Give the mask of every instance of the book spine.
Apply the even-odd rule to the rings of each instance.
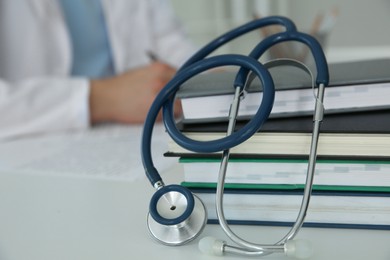
[[[390,230],[390,225],[366,224],[357,224],[335,223],[313,222],[304,222],[302,227],[309,228],[328,228],[349,229],[353,229],[374,230]],[[245,225],[268,226],[290,227],[294,224],[293,222],[271,221],[249,220],[227,220],[228,224],[233,225]],[[219,221],[216,219],[208,219],[207,222],[209,224],[219,224]]]
[[[305,187],[305,184],[254,184],[232,183],[226,183],[224,186],[227,192],[241,191],[245,190],[252,191],[256,190],[259,191],[283,191],[302,192]],[[353,192],[371,194],[390,194],[390,186],[355,186],[333,185],[313,185],[312,189],[314,193],[315,192],[344,192],[342,193]],[[207,191],[215,192],[217,184],[209,182],[182,182],[181,185],[198,192],[202,190]]]

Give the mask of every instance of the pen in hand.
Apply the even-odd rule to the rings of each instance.
[[[152,51],[147,51],[147,53],[146,53],[149,58],[151,62],[158,62],[159,59],[158,58]]]

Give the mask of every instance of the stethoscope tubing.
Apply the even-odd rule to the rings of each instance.
[[[316,69],[317,73],[316,78],[316,85],[325,84],[323,85],[327,86],[329,82],[329,73],[326,58],[321,46],[315,38],[308,34],[296,31],[285,31],[287,32],[278,33],[270,36],[266,38],[255,46],[252,50],[248,56],[258,59],[271,47],[277,44],[284,42],[291,41],[300,42],[307,46],[310,50],[312,54],[315,61]],[[244,85],[248,72],[246,68],[241,68],[237,75],[234,85]]]
[[[182,135],[175,125],[173,114],[173,102],[175,95],[181,84],[198,73],[202,72],[211,68],[226,65],[237,65],[244,64],[237,75],[234,86],[243,88],[245,83],[246,78],[251,66],[256,63],[259,64],[257,60],[263,53],[272,46],[283,41],[299,41],[307,45],[313,54],[317,68],[317,84],[322,84],[327,85],[329,76],[326,59],[319,44],[314,38],[309,35],[297,32],[295,26],[290,20],[283,17],[275,16],[265,18],[253,21],[224,34],[208,44],[200,50],[185,63],[171,82],[160,92],[152,106],[145,121],[141,147],[142,159],[146,174],[153,186],[158,182],[163,181],[155,168],[151,156],[151,143],[152,130],[159,111],[163,107],[164,122],[168,132],[173,139],[180,145],[185,148],[197,152],[213,152],[225,150],[238,144],[248,139],[250,134],[254,134],[259,129],[266,119],[265,115],[269,115],[271,109],[269,99],[270,94],[267,86],[271,85],[272,79],[267,71],[261,68],[262,72],[256,74],[263,81],[264,91],[264,97],[258,111],[251,121],[243,128],[238,132],[229,137],[223,139],[206,142],[198,142],[190,139]],[[243,57],[223,55],[205,59],[206,56],[225,43],[234,39],[241,35],[257,28],[275,24],[285,25],[286,31],[268,37],[258,44],[251,52],[249,56],[256,59],[256,62]],[[235,58],[241,60],[237,63],[226,59]],[[256,124],[255,120],[259,120]]]
[[[151,203],[155,203],[166,191],[163,181],[153,163],[151,152],[151,145],[153,128],[159,112],[162,108],[165,127],[171,138],[178,144],[188,150],[203,153],[210,153],[223,151],[219,182],[217,186],[217,197],[216,201],[219,220],[223,229],[228,236],[243,248],[225,245],[226,251],[249,255],[264,255],[274,252],[283,252],[285,243],[294,237],[302,225],[306,214],[310,198],[313,179],[320,124],[323,114],[323,99],[324,87],[328,85],[329,79],[328,67],[325,56],[319,43],[312,36],[297,31],[295,26],[288,18],[274,16],[250,22],[224,34],[208,44],[192,56],[181,68],[176,75],[158,94],[150,109],[145,121],[141,144],[142,161],[148,178],[152,185],[158,189],[157,195],[153,197]],[[310,50],[313,56],[317,71],[316,84],[319,88],[316,103],[313,130],[305,190],[297,220],[285,237],[275,244],[261,245],[248,242],[238,237],[230,230],[224,217],[222,209],[224,176],[226,170],[230,149],[248,139],[260,129],[262,125],[268,118],[271,112],[275,96],[273,79],[268,71],[258,60],[270,47],[285,41],[297,41],[306,45]],[[263,95],[258,110],[249,122],[243,127],[235,132],[230,130],[226,137],[217,140],[205,141],[199,141],[188,138],[177,129],[173,113],[175,96],[181,85],[199,73],[221,66],[236,66],[240,67],[233,85],[237,96],[246,86],[249,72],[254,73],[261,81],[263,88]],[[249,56],[234,54],[222,55],[206,58],[211,53],[222,45],[252,30],[274,24],[283,25],[286,30],[268,37],[254,47]],[[184,214],[175,219],[167,219],[160,217],[155,206],[151,205],[153,219],[164,225],[174,225],[185,220],[192,211],[193,206],[189,207]],[[193,195],[181,192],[181,188],[175,186],[176,192],[180,192],[187,198]],[[235,124],[235,120],[229,120],[229,129],[233,129],[230,123]]]
[[[294,23],[289,19],[285,17],[279,16],[270,16],[268,17],[252,21],[238,27],[223,34],[207,44],[198,51],[184,63],[179,71],[196,62],[203,59],[221,46],[233,40],[242,35],[257,29],[268,26],[273,25],[280,25],[284,27],[287,32],[292,32],[296,31],[296,27]]]
[[[171,117],[174,95],[178,89],[169,87],[163,89],[159,96],[160,100],[152,104],[151,110],[148,114],[145,121],[141,145],[141,150],[142,160],[146,176],[154,187],[159,187],[163,183],[161,177],[153,164],[150,151],[151,147],[151,139],[153,128],[158,112],[155,112],[162,107],[164,102],[170,102],[172,105],[166,106],[164,114],[169,120]],[[279,16],[271,16],[265,18],[252,21],[247,23],[224,34],[212,41],[197,52],[179,69],[177,75],[182,75],[181,72],[190,66],[195,69],[194,63],[196,63],[202,60],[211,53],[222,45],[246,33],[265,26],[272,25],[281,25],[285,27],[286,31],[296,31],[296,26],[290,19]],[[174,129],[171,124],[167,124],[170,129]]]
[[[164,88],[157,96],[150,109],[145,121],[141,143],[143,164],[150,182],[154,185],[158,182],[162,181],[161,177],[158,173],[153,164],[151,152],[151,142],[154,123],[162,106],[163,109],[164,123],[167,131],[173,140],[186,149],[196,152],[201,152],[205,153],[216,152],[228,149],[242,143],[256,133],[268,117],[272,109],[274,98],[274,86],[272,78],[267,69],[255,59],[243,55],[233,54],[226,54],[207,58],[190,65],[178,73]],[[207,141],[199,141],[193,140],[185,136],[177,129],[173,113],[173,102],[175,94],[183,83],[195,75],[213,68],[228,65],[232,65],[244,67],[254,72],[261,80],[264,87],[262,101],[257,112],[253,117],[243,128],[229,136],[217,140]]]
[[[225,179],[230,150],[224,150],[218,178],[215,202],[218,220],[219,224],[226,235],[240,247],[234,247],[227,245],[225,245],[223,250],[229,251],[231,253],[250,256],[262,256],[277,252],[283,252],[285,243],[295,237],[302,226],[307,212],[311,195],[315,168],[319,135],[320,125],[322,120],[324,91],[324,85],[320,84],[317,96],[316,97],[316,104],[314,113],[312,139],[311,139],[309,159],[307,170],[304,193],[302,197],[301,205],[295,222],[285,236],[277,242],[273,244],[256,244],[245,240],[235,234],[228,224],[224,215],[223,208],[223,196]]]

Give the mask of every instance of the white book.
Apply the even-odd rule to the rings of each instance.
[[[375,157],[390,157],[390,134],[365,134],[356,133],[352,134],[348,133],[321,133],[319,139],[317,152],[318,156],[338,156]],[[258,132],[246,141],[230,149],[231,154],[279,155],[309,155],[311,138],[311,133],[274,132]],[[206,133],[188,132],[184,132],[185,136],[192,139],[202,141],[208,141],[222,138],[227,135],[222,132],[210,132]],[[182,155],[195,153],[180,146],[170,139],[168,145],[168,152],[174,154]]]

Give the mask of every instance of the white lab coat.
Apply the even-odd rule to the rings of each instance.
[[[0,139],[23,135],[71,129],[81,129],[89,127],[89,112],[88,108],[89,88],[89,79],[69,77],[71,63],[71,43],[59,4],[54,0],[0,0]],[[185,61],[193,51],[193,47],[187,40],[180,25],[174,16],[167,0],[102,0],[109,38],[113,54],[115,71],[120,73],[132,68],[145,65],[149,62],[148,51],[152,51],[162,60],[177,67]]]

